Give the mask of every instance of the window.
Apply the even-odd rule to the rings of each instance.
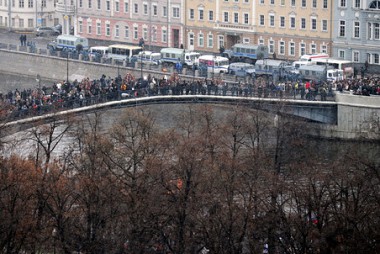
[[[339,36],[341,37],[345,37],[345,31],[346,25],[344,20],[340,20],[339,23]]]
[[[88,34],[92,34],[92,26],[91,22],[88,22],[87,25],[87,32]]]
[[[301,18],[301,22],[300,27],[302,29],[306,29],[306,19],[305,18]]]
[[[249,14],[248,13],[244,13],[244,18],[243,23],[245,24],[249,24]]]
[[[209,12],[209,21],[213,21],[214,19],[214,13],[211,9]]]
[[[316,30],[317,28],[317,22],[316,18],[311,18],[311,30]]]
[[[280,27],[283,28],[285,27],[285,18],[286,17],[282,16],[280,18]]]
[[[137,3],[135,3],[134,6],[134,12],[136,15],[139,11],[139,7]]]
[[[199,33],[198,40],[198,46],[200,47],[204,47],[204,37],[203,33]]]
[[[92,0],[88,0],[88,8],[90,8],[91,10],[92,6]]]
[[[120,35],[120,30],[119,25],[115,25],[115,37],[117,37],[117,39]]]
[[[34,19],[28,19],[28,28],[34,27]]]
[[[96,33],[97,35],[101,35],[101,24],[102,23],[98,22],[96,24]]]
[[[144,41],[147,41],[148,39],[148,31],[147,27],[144,27],[143,30],[143,37]]]
[[[327,53],[327,46],[325,45],[321,45],[321,53]]]
[[[83,21],[79,20],[78,23],[78,27],[79,33],[83,33]]]
[[[204,18],[204,10],[202,9],[200,9],[198,10],[199,14],[199,20],[203,20]]]
[[[19,8],[24,8],[24,0],[19,0]]]
[[[289,53],[287,53],[291,56],[295,56],[295,43],[293,42],[289,42]]]
[[[285,0],[280,0],[280,4],[281,6],[285,6]]]
[[[306,53],[306,44],[304,43],[300,43],[300,56],[307,54]]]
[[[143,13],[144,15],[148,15],[148,4],[144,3],[143,6]]]
[[[290,17],[290,27],[291,29],[295,29],[296,27],[296,18],[294,17]]]
[[[264,15],[260,15],[259,18],[259,24],[262,26],[266,25],[265,24],[265,19]]]
[[[264,0],[260,0],[260,4],[264,4],[265,3]]]
[[[379,40],[380,38],[380,23],[374,23],[374,38],[375,40]]]
[[[306,7],[306,0],[301,0],[301,5],[302,7]]]
[[[373,64],[379,64],[380,63],[379,60],[379,54],[373,54]]]
[[[358,21],[354,21],[354,32],[353,37],[356,38],[360,38],[360,22]]]
[[[295,7],[296,3],[296,0],[291,0],[291,6],[294,7]]]
[[[313,8],[317,8],[317,0],[313,0],[312,2],[312,6]]]
[[[47,7],[47,3],[46,0],[41,0],[41,5],[44,9],[45,8]],[[14,1],[12,1],[12,5],[14,8]]]
[[[326,9],[328,8],[328,0],[323,0],[323,8]]]
[[[214,47],[213,46],[213,35],[212,34],[208,34],[208,41],[207,46],[210,48]]]
[[[345,50],[338,50],[338,57],[344,59],[345,59]]]
[[[346,7],[346,0],[340,0],[339,3],[339,7]]]
[[[284,55],[285,53],[285,42],[284,41],[280,41],[279,44],[279,53],[280,55]]]
[[[133,39],[137,40],[138,38],[138,26],[134,26],[133,29]]]
[[[354,8],[360,8],[361,6],[361,0],[354,0]]]
[[[224,22],[229,22],[229,13],[228,12],[224,12],[223,16],[224,18]]]
[[[239,23],[239,13],[234,13],[234,23]]]
[[[115,11],[118,12],[120,11],[120,4],[117,0],[115,3]]]
[[[316,54],[316,44],[312,43],[314,44],[310,44],[310,50],[311,54]]]
[[[111,7],[110,6],[110,1],[108,0],[106,2],[106,10],[109,11],[110,11]]]
[[[194,33],[189,33],[189,39],[188,37],[189,41],[189,45],[191,46],[194,46]]]
[[[107,23],[106,26],[106,36],[110,36],[111,35],[110,30],[110,24]]]
[[[376,1],[372,1],[369,6],[370,9],[380,9],[380,1],[378,0],[374,0]]]
[[[359,51],[354,51],[353,54],[353,62],[359,62],[359,61],[360,57],[359,59],[360,54],[359,56]]]
[[[269,40],[269,44],[268,42],[269,46],[268,49],[270,54],[273,54],[274,52],[275,47],[275,43],[274,40]]]
[[[151,37],[152,41],[156,42],[157,40],[157,27],[153,26],[152,29],[152,33]]]
[[[129,31],[129,26],[125,26],[124,29],[124,36],[125,38],[129,38],[129,33],[130,29]]]
[[[152,15],[154,16],[158,16],[158,9],[157,5],[152,5]]]
[[[24,28],[24,19],[21,19],[20,17],[19,22],[19,26],[20,28]]]
[[[167,7],[165,6],[163,6],[162,11],[162,15],[163,17],[167,17]]]
[[[275,15],[273,14],[269,14],[269,19],[270,17],[269,21],[269,25],[270,27],[274,27],[275,25]]]
[[[166,43],[167,41],[167,30],[166,29],[162,29],[162,39],[161,37],[162,41],[162,42]]]
[[[223,35],[219,35],[218,38],[218,48],[221,48],[223,46],[224,47],[225,46],[224,43],[224,36]]]
[[[33,6],[34,0],[28,0],[28,8],[33,8]]]
[[[173,7],[172,11],[173,9],[173,18],[179,18],[180,16],[179,7]]]
[[[126,2],[124,4],[124,12],[127,12],[125,13],[129,12],[129,4],[130,3]]]
[[[328,29],[327,20],[322,20],[322,31],[327,32]]]
[[[273,5],[275,4],[275,0],[270,0],[270,4]]]
[[[97,9],[100,10],[101,8],[101,0],[97,0]]]
[[[189,19],[192,19],[193,21],[194,17],[194,9],[190,9],[189,12]]]

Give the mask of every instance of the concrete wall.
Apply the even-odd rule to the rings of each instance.
[[[81,80],[83,78],[88,77],[91,79],[99,79],[103,73],[104,74],[113,78],[117,76],[118,72],[124,77],[127,73],[131,73],[136,77],[140,77],[142,71],[121,66],[103,64],[91,62],[84,62],[77,60],[56,57],[37,54],[32,54],[24,52],[4,50],[0,49],[0,72],[12,74],[23,74],[21,75],[36,77],[38,73],[42,79],[61,81],[66,80],[67,72],[67,67],[68,65],[69,80],[73,81],[75,79]],[[144,76],[149,73],[158,78],[162,78],[163,73],[150,70],[149,71],[144,69],[143,74]]]

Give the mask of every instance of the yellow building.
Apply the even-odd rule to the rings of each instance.
[[[256,8],[255,20],[256,38],[256,43],[269,46],[269,53],[280,59],[296,60],[303,54],[318,53],[327,53],[331,55],[332,19],[332,0],[324,0],[320,1],[316,0],[258,0]]]
[[[254,13],[253,0],[195,0],[193,1],[186,1],[185,10],[185,20],[187,39],[187,47],[199,51],[204,51],[219,52],[220,47],[229,48],[236,43],[247,42],[245,43],[253,42],[254,35],[253,24],[253,17],[252,13]]]

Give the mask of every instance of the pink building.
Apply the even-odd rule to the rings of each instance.
[[[145,42],[145,49],[151,46],[168,47],[179,47],[183,44],[184,22],[182,7],[185,0],[78,0],[77,5],[77,15],[76,34],[88,38],[108,41],[112,41],[116,43],[137,44],[142,37]]]

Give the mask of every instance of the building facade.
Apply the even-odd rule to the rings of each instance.
[[[141,37],[144,41],[144,45],[147,50],[150,46],[167,47],[179,47],[183,45],[184,31],[183,0],[102,0],[79,0],[77,11],[77,15],[76,34],[80,35],[87,38],[110,41],[120,43],[139,44]]]
[[[358,63],[363,63],[367,61],[370,64],[380,65],[380,0],[353,0],[349,1],[345,0],[339,0],[334,3],[334,10],[335,10],[333,19],[335,24],[333,35],[333,55],[337,58],[348,60]]]
[[[44,0],[0,0],[0,27],[6,28],[10,31],[30,31],[34,30],[37,26],[53,26],[59,24],[59,19],[56,15],[55,9],[57,4],[58,0],[50,0],[52,1]]]

